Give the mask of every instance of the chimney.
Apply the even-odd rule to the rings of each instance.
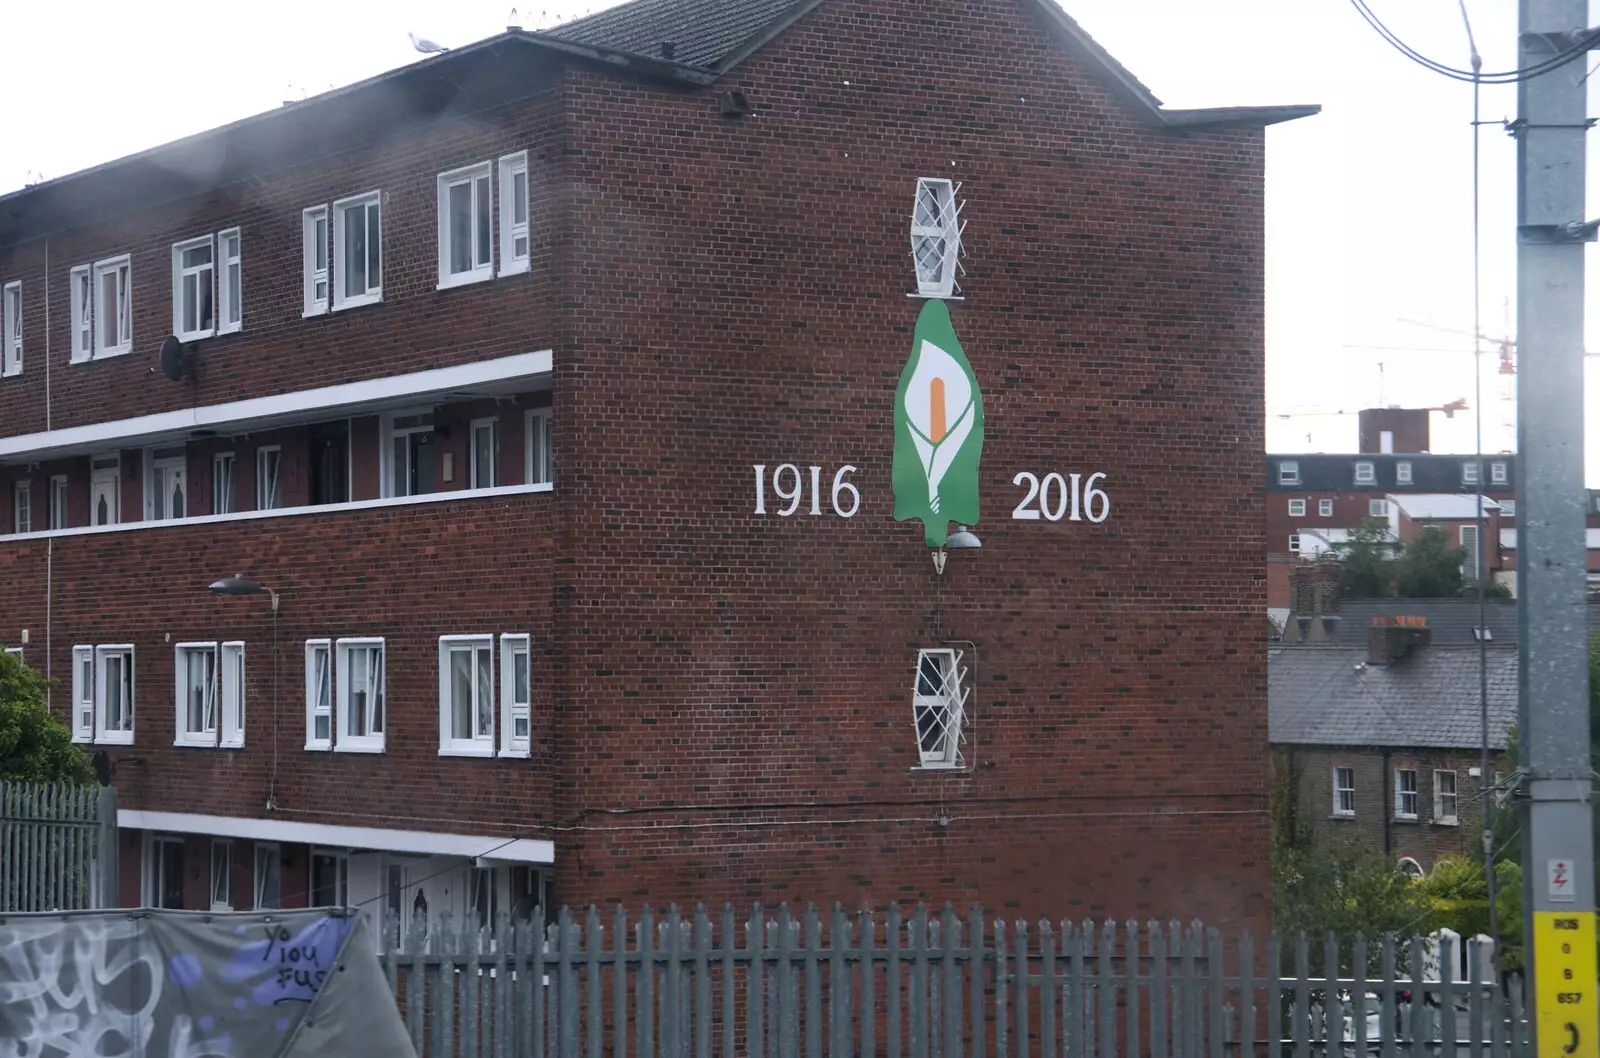
[[[1289,568],[1291,595],[1291,614],[1295,616],[1308,616],[1338,613],[1340,604],[1339,585],[1342,568],[1337,562],[1326,561],[1296,563]]]
[[[1427,625],[1425,616],[1374,616],[1369,633],[1367,664],[1374,666],[1388,665],[1402,660],[1431,643],[1431,631]]]

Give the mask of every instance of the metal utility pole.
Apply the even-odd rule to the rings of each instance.
[[[1521,764],[1524,772],[1524,896],[1537,1051],[1540,1058],[1600,1056],[1596,999],[1595,899],[1587,672],[1585,497],[1583,426],[1584,252],[1596,232],[1585,216],[1586,52],[1592,43],[1587,0],[1520,0],[1518,69],[1528,70],[1577,47],[1576,61],[1519,81],[1518,156],[1518,462],[1517,490]]]

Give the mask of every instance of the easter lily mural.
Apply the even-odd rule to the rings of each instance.
[[[945,302],[931,299],[924,304],[915,328],[912,354],[900,378],[895,405],[895,441],[892,478],[895,497],[895,520],[922,520],[928,547],[942,547],[948,538],[950,521],[973,525],[979,518],[978,472],[983,438],[983,405],[977,381],[955,335]]]

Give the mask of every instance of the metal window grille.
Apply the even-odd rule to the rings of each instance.
[[[918,181],[911,225],[911,240],[919,293],[926,296],[948,297],[953,295],[960,254],[962,229],[956,197],[960,187],[947,179],[923,178]]]
[[[963,762],[965,704],[971,690],[964,687],[966,672],[961,667],[962,652],[949,648],[919,650],[917,670],[914,683],[913,716],[921,765],[935,767],[960,767]]]

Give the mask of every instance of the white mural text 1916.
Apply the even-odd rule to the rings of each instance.
[[[785,462],[772,472],[771,490],[779,503],[787,503],[786,507],[775,506],[775,513],[785,518],[798,512],[805,500],[807,479],[798,466]],[[860,493],[845,477],[857,470],[856,466],[844,465],[833,476],[830,499],[834,515],[847,519],[853,517],[860,508]],[[822,516],[822,466],[809,466],[809,515]],[[766,464],[755,464],[753,468],[755,476],[755,515],[766,515],[768,483]]]
[[[1012,517],[1018,520],[1037,520],[1041,518],[1054,522],[1062,520],[1081,521],[1085,515],[1092,523],[1103,523],[1111,512],[1109,495],[1096,484],[1107,476],[1102,472],[1092,473],[1084,482],[1082,473],[1072,473],[1064,478],[1061,473],[1051,472],[1042,478],[1025,470],[1015,476],[1012,484],[1029,489],[1027,493],[1013,510]]]

